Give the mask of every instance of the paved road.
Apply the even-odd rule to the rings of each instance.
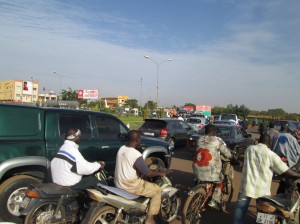
[[[192,157],[191,153],[188,149],[184,148],[178,148],[180,149],[175,149],[169,175],[171,178],[172,182],[176,187],[180,189],[182,200],[182,204],[184,204],[187,193],[192,186],[193,188],[193,176],[191,164]],[[234,192],[233,199],[228,209],[229,213],[227,214],[216,211],[208,211],[203,214],[203,223],[208,224],[215,224],[217,223],[228,224],[232,223],[233,214],[241,179],[241,173],[242,167],[234,166],[235,173],[234,174]],[[256,211],[255,206],[255,201],[256,200],[252,199],[250,205],[247,216],[247,223],[255,223],[255,215]],[[272,186],[272,194],[275,194],[276,190],[278,187],[278,180],[274,180]],[[248,132],[252,134],[254,138],[258,138],[257,129],[249,129]],[[177,220],[173,221],[172,224],[177,224],[181,223],[181,213]]]

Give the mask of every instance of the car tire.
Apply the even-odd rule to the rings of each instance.
[[[24,192],[28,187],[31,184],[35,184],[40,182],[39,180],[30,176],[24,175],[19,175],[12,177],[3,182],[0,187],[0,216],[3,220],[8,221],[10,221],[16,223],[23,223],[23,219],[19,217],[19,209],[25,195]]]

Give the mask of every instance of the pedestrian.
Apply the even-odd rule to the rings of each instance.
[[[264,134],[260,136],[259,145],[253,145],[248,147],[245,152],[244,159],[244,164],[242,172],[242,178],[236,206],[234,214],[233,224],[241,224],[245,223],[245,218],[251,199],[261,197],[267,195],[271,195],[271,188],[273,173],[274,172],[280,175],[284,174],[298,178],[300,178],[300,174],[293,171],[283,162],[277,154],[270,150],[270,135]]]
[[[269,124],[269,130],[268,128],[267,133],[270,137],[272,143],[274,136],[277,136],[279,133],[279,131],[274,128],[274,124],[275,123],[271,122]]]

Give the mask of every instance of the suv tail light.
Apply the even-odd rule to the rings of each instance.
[[[167,135],[167,129],[163,128],[165,129],[161,129],[160,132],[160,136],[162,137],[166,137]]]

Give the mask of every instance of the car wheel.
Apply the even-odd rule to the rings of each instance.
[[[170,138],[168,142],[171,148],[174,149],[175,147],[175,140],[172,138]]]
[[[23,223],[23,220],[18,216],[20,215],[19,210],[25,196],[25,191],[28,187],[31,184],[35,184],[40,182],[40,181],[30,176],[24,175],[18,175],[8,179],[1,184],[0,189],[0,202],[1,200],[0,209],[0,217],[6,221],[11,221],[17,223]]]

